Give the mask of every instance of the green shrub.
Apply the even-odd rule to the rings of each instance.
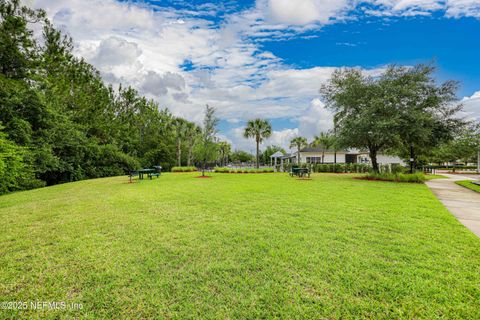
[[[15,143],[7,139],[7,135],[0,131],[0,194],[8,193],[12,191],[32,189],[45,186],[45,182],[36,179],[32,168],[30,164],[28,149],[17,146]]]
[[[270,173],[274,172],[274,168],[258,168],[260,169],[252,168],[239,168],[237,169],[225,167],[215,167],[213,172],[222,173]]]
[[[336,173],[362,173],[369,172],[371,168],[368,164],[350,163],[345,164],[341,163],[335,164],[317,164],[311,165],[312,172],[323,173],[321,172]]]
[[[424,174],[419,172],[411,174],[407,174],[399,173],[401,174],[387,173],[375,173],[371,172],[373,173],[369,173],[363,178],[368,180],[391,181],[395,182],[414,183],[423,183],[426,179]]]
[[[94,162],[84,164],[85,172],[82,172],[80,167],[77,171],[77,175],[79,179],[86,177],[94,178],[123,175],[124,174],[128,174],[129,171],[137,169],[141,167],[140,163],[133,157],[122,152],[116,147],[112,145],[96,145],[92,144],[89,149],[90,153],[90,160]]]
[[[197,168],[193,166],[186,166],[180,167],[176,166],[178,167],[174,167],[170,170],[173,172],[193,172],[197,171]]]

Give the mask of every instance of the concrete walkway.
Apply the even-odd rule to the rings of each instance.
[[[440,173],[449,179],[436,179],[425,182],[427,185],[437,197],[445,206],[458,220],[475,234],[480,237],[480,193],[475,192],[456,184],[455,181],[464,180],[473,180],[480,177],[472,175],[446,174]]]

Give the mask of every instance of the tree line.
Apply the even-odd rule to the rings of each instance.
[[[131,170],[160,164],[166,171],[173,166],[189,165],[200,161],[200,151],[195,149],[201,142],[202,128],[182,118],[173,116],[168,109],[160,108],[157,102],[147,99],[130,87],[114,88],[104,83],[98,71],[83,59],[74,56],[72,40],[54,28],[42,10],[33,10],[25,6],[18,0],[0,0],[0,193],[90,178],[121,175]],[[41,39],[36,39],[32,31],[34,27],[42,30]]]
[[[120,86],[116,88],[105,84],[97,70],[81,58],[74,56],[72,39],[55,29],[42,10],[34,10],[25,6],[18,0],[0,0],[0,193],[90,178],[120,175],[137,168],[160,165],[167,170],[173,166],[215,163],[225,165],[229,162],[251,162],[253,156],[243,151],[232,152],[231,146],[215,137],[217,120],[213,108],[207,108],[203,127],[173,115],[169,110],[142,96],[133,88]],[[437,86],[433,78],[434,67],[419,65],[411,68],[391,66],[382,74],[375,76],[366,75],[357,69],[340,69],[334,72],[329,82],[321,87],[320,93],[327,106],[334,114],[334,131],[318,135],[311,144],[323,147],[368,149],[374,170],[378,170],[376,156],[380,151],[400,155],[415,167],[423,163],[439,163],[459,160],[472,161],[479,146],[480,131],[478,124],[466,121],[459,116],[462,107],[456,100],[457,83],[451,80]],[[256,163],[268,163],[272,154],[277,151],[286,152],[279,146],[269,146],[261,153],[260,144],[272,135],[272,128],[268,120],[256,119],[248,121],[243,135],[256,141]],[[307,145],[306,138],[296,137],[289,146],[298,150]],[[32,28],[43,30],[41,37],[37,41]]]
[[[475,162],[480,152],[480,124],[474,120],[466,119],[462,114],[463,105],[459,103],[456,95],[459,83],[455,81],[447,81],[438,85],[434,78],[435,68],[431,65],[420,64],[412,67],[391,65],[383,72],[374,76],[366,74],[361,70],[356,68],[337,69],[328,82],[321,86],[320,93],[326,106],[333,114],[333,131],[322,132],[309,143],[305,137],[294,137],[290,143],[290,148],[295,151],[300,162],[300,150],[308,146],[321,147],[323,160],[326,151],[330,149],[336,150],[352,148],[368,151],[373,171],[379,172],[377,156],[380,152],[400,156],[410,167],[411,172],[424,165],[449,163],[459,161],[466,163]],[[257,168],[260,161],[259,144],[271,135],[271,125],[264,119],[256,119],[248,122],[243,135],[247,138],[255,138]]]

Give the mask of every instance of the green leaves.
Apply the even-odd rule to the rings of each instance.
[[[270,137],[272,132],[272,128],[270,123],[266,120],[258,118],[253,120],[249,120],[244,130],[244,138],[255,138],[256,144],[256,167],[259,168],[259,161],[260,153],[259,146],[262,141]]]
[[[415,159],[421,154],[427,153],[441,142],[450,140],[457,129],[463,125],[463,121],[457,117],[457,113],[461,110],[461,106],[455,105],[455,95],[457,83],[453,81],[448,81],[438,86],[433,78],[434,67],[425,65],[418,65],[411,68],[407,67],[391,66],[386,69],[384,73],[375,77],[364,75],[359,69],[339,69],[334,72],[329,82],[321,87],[320,91],[326,103],[327,107],[333,111],[339,143],[348,147],[369,150],[374,170],[379,171],[376,162],[376,154],[380,151],[393,151],[407,158],[413,157]]]
[[[43,11],[36,11],[24,6],[17,0],[0,0],[0,120],[8,137],[8,143],[4,142],[3,159],[10,159],[12,168],[24,166],[19,172],[29,172],[31,180],[36,176],[49,184],[121,174],[141,166],[148,167],[159,164],[167,170],[175,164],[175,143],[174,118],[168,110],[160,110],[158,104],[141,96],[133,89],[120,87],[116,90],[104,84],[99,72],[91,65],[73,55],[73,40],[56,30],[46,18]],[[183,139],[187,141],[189,163],[192,157],[193,142],[198,134],[198,127],[182,119],[185,124]],[[33,23],[37,29],[43,29],[42,46],[37,44],[30,29]],[[2,191],[23,188],[20,182],[22,178],[12,173],[18,181],[6,183],[9,187],[2,187]]]

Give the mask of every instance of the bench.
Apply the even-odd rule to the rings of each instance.
[[[156,176],[158,178],[160,175],[161,174],[157,172],[155,173],[151,173],[148,175],[150,179],[151,180],[153,176]]]
[[[161,174],[161,171],[162,167],[160,166],[154,166],[155,172],[151,172],[149,175],[149,177],[151,180],[153,176],[157,177],[158,179]]]
[[[133,181],[132,182],[133,177],[137,175],[138,173],[139,172],[135,170],[131,170],[130,172],[129,170],[129,176],[128,174],[129,180],[129,182],[132,183]]]
[[[306,176],[309,178],[310,178],[310,170],[307,168],[292,167],[291,172],[290,170],[290,175],[291,177],[296,176],[302,178]]]

